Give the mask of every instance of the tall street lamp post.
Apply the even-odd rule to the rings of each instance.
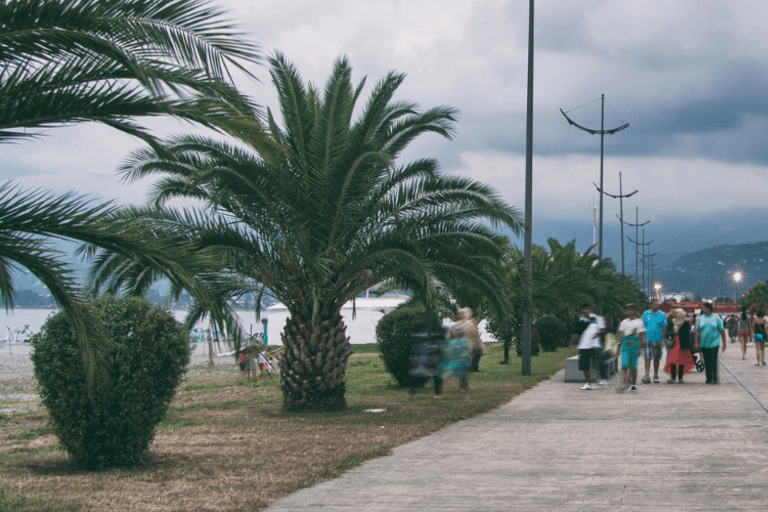
[[[604,124],[604,108],[605,102],[604,93],[601,96],[601,126],[599,130],[587,128],[576,123],[561,109],[559,109],[570,125],[574,126],[593,135],[600,134],[600,184],[598,188],[600,191],[599,216],[599,260],[602,261],[603,257],[603,201],[604,189],[603,182],[604,136],[607,134],[611,135],[629,127],[629,122],[616,128],[606,130]]]
[[[526,144],[526,160],[525,209],[524,264],[526,274],[524,282],[524,299],[522,333],[522,364],[521,371],[522,375],[531,375],[531,349],[532,323],[530,312],[532,297],[531,271],[532,267],[532,158],[533,132],[533,112],[534,32],[534,0],[529,0],[528,68],[527,81],[527,111]]]

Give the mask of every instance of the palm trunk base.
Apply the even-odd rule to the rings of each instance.
[[[346,407],[344,376],[351,348],[341,316],[337,313],[327,320],[321,322],[312,328],[310,322],[290,317],[281,336],[285,348],[279,364],[281,375],[281,388],[284,400],[283,406],[286,411],[323,412],[342,410]]]

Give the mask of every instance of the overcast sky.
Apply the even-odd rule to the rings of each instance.
[[[605,129],[630,123],[630,128],[605,138],[604,178],[606,191],[618,195],[621,172],[623,193],[640,190],[623,204],[627,221],[648,220],[646,239],[656,239],[655,252],[671,252],[674,239],[717,239],[711,229],[726,229],[711,218],[764,218],[758,226],[744,227],[744,241],[768,240],[768,82],[768,2],[744,0],[538,0],[535,15],[534,172],[534,243],[556,235],[563,243],[574,237],[582,249],[592,242],[592,206],[600,201],[592,182],[599,182],[600,138],[568,125],[560,108],[578,123],[596,129],[600,127],[600,96],[606,95]],[[462,174],[494,185],[507,201],[523,210],[524,199],[528,0],[217,0],[268,55],[279,50],[294,62],[305,78],[322,87],[336,57],[348,55],[357,80],[367,75],[369,87],[391,69],[408,74],[398,96],[426,108],[445,103],[462,111],[453,142],[427,135],[408,152],[407,157],[435,156],[445,172]],[[143,202],[143,184],[119,185],[114,170],[138,143],[125,135],[97,125],[49,129],[47,138],[3,146],[3,174],[29,187],[69,190],[136,203]],[[261,104],[275,106],[275,97],[266,67],[255,67],[261,83],[238,83]],[[619,200],[605,199],[606,246],[617,248]],[[157,125],[170,133],[188,130],[184,124],[168,121]]]

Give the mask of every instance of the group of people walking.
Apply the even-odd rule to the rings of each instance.
[[[713,305],[705,301],[699,315],[690,317],[683,309],[676,309],[666,314],[660,310],[658,301],[653,301],[649,309],[640,314],[634,304],[627,304],[624,318],[619,325],[617,332],[617,347],[615,353],[605,353],[602,342],[606,331],[605,321],[593,312],[591,306],[586,304],[581,307],[582,312],[573,332],[579,339],[579,370],[584,372],[586,383],[581,390],[593,390],[591,368],[595,360],[602,369],[605,355],[618,356],[621,362],[620,381],[617,391],[622,392],[628,389],[633,392],[637,392],[638,356],[643,353],[645,374],[640,381],[645,384],[660,382],[659,371],[665,347],[668,356],[663,370],[670,376],[666,383],[684,383],[683,377],[697,365],[694,357],[703,359],[706,384],[717,384],[718,352],[726,350],[725,326],[721,317],[713,312]],[[764,364],[764,345],[768,323],[768,319],[759,315],[748,323],[747,337],[762,339],[762,355],[758,354],[758,364]],[[601,375],[600,385],[607,385],[606,376]]]
[[[435,399],[441,399],[443,395],[443,385],[445,378],[456,377],[459,382],[459,393],[466,397],[469,391],[468,373],[479,371],[479,363],[482,356],[486,351],[485,347],[481,340],[476,322],[470,308],[463,308],[458,311],[457,320],[450,328],[434,336],[429,336],[425,333],[417,333],[416,337],[424,337],[425,341],[415,344],[413,348],[411,375],[418,377],[430,377],[434,378]],[[411,395],[415,394],[417,388],[411,388]]]
[[[748,311],[744,306],[739,315],[731,315],[726,321],[731,339],[733,343],[737,338],[741,346],[742,360],[746,359],[748,345],[754,342],[756,358],[755,366],[761,366],[765,365],[765,351],[766,337],[768,330],[768,318],[764,306],[759,306]]]

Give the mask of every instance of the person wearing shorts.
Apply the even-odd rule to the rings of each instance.
[[[740,342],[742,354],[742,360],[746,359],[747,345],[752,336],[750,319],[746,312],[746,308],[742,307],[740,315],[737,320],[737,325],[738,337]]]
[[[635,304],[627,304],[625,311],[626,318],[620,324],[618,330],[618,335],[617,356],[620,355],[621,365],[621,382],[616,392],[623,392],[628,386],[631,391],[636,392],[637,390],[636,384],[638,359],[641,348],[645,345],[645,326],[643,322],[637,315]]]
[[[662,355],[662,342],[666,337],[666,329],[667,321],[665,313],[659,310],[659,302],[655,299],[651,304],[651,309],[646,310],[642,316],[642,320],[645,326],[645,338],[646,342],[644,351],[645,367],[645,374],[642,380],[643,383],[651,383],[650,372],[651,361],[653,361],[654,369],[654,374],[653,383],[660,383],[658,375],[659,368]]]
[[[591,382],[591,364],[593,360],[597,361],[603,371],[603,356],[602,337],[605,332],[606,328],[605,322],[602,317],[593,313],[591,304],[585,304],[580,307],[582,313],[575,326],[573,337],[578,337],[579,368],[584,374],[586,383],[580,390],[589,390],[593,389]],[[607,385],[606,376],[601,374],[602,378],[598,384],[602,386]]]
[[[765,312],[760,306],[756,311],[756,315],[752,325],[753,336],[756,353],[757,361],[756,365],[758,366],[765,365],[765,349],[767,328],[768,322],[765,317]]]

